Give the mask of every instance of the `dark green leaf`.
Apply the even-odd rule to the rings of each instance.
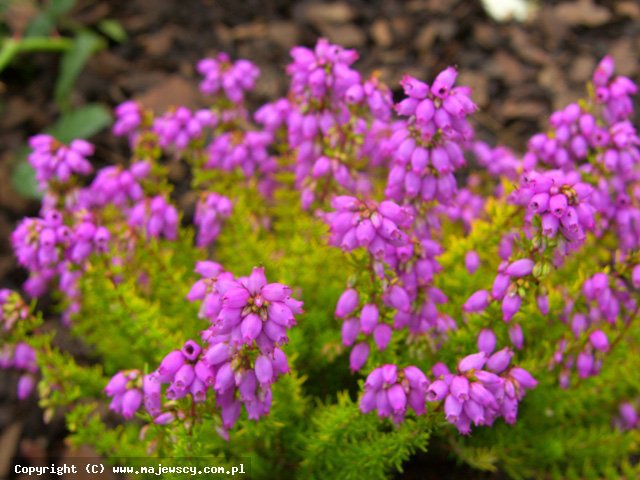
[[[101,38],[92,32],[85,31],[78,34],[71,49],[66,52],[61,60],[60,71],[55,89],[55,98],[57,102],[66,103],[69,95],[78,76],[81,72],[91,55],[97,51],[102,46],[103,42]]]
[[[122,43],[127,39],[127,35],[125,31],[120,22],[112,19],[106,19],[98,23],[97,27],[102,33],[110,39],[118,43]]]
[[[20,194],[26,197],[39,199],[42,198],[42,192],[38,189],[38,184],[35,178],[35,172],[33,168],[26,159],[26,156],[22,155],[20,160],[16,165],[13,171],[11,180],[16,191]]]
[[[67,113],[63,114],[47,132],[62,142],[67,143],[74,139],[81,138],[87,138],[98,132],[111,124],[111,115],[108,109],[100,104],[89,104]]]
[[[50,15],[46,13],[41,13],[32,20],[29,24],[27,28],[25,36],[28,37],[49,36],[54,29],[55,26],[54,21]]]
[[[53,19],[57,19],[72,10],[78,0],[51,0],[46,10],[46,11]]]

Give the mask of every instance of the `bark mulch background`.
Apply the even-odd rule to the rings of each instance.
[[[288,50],[295,44],[313,45],[319,36],[360,51],[359,69],[366,74],[378,69],[383,79],[395,89],[405,72],[431,82],[435,74],[448,65],[457,65],[460,71],[459,83],[472,86],[474,99],[481,109],[474,117],[479,137],[523,151],[528,136],[542,129],[550,112],[583,95],[584,85],[600,58],[609,52],[615,58],[619,73],[638,79],[638,52],[640,48],[640,4],[634,0],[609,1],[577,0],[543,2],[535,16],[524,23],[497,23],[487,16],[478,0],[359,0],[334,2],[269,0],[122,0],[100,1],[81,0],[70,17],[89,28],[105,18],[119,20],[130,38],[122,44],[114,44],[91,59],[75,86],[72,101],[74,105],[100,101],[110,107],[132,97],[159,111],[177,103],[193,107],[205,105],[197,90],[198,79],[193,66],[198,59],[221,51],[256,62],[262,70],[255,97],[256,103],[277,97],[287,89],[283,67],[289,62]],[[20,57],[0,78],[0,287],[19,287],[26,275],[18,269],[9,248],[9,235],[20,217],[37,214],[38,204],[17,195],[9,181],[15,153],[29,137],[50,125],[59,113],[52,99],[58,61],[56,54],[39,54]],[[15,379],[4,374],[0,378],[0,478],[6,478],[11,457],[36,463],[42,455],[59,456],[65,429],[60,419],[44,426],[36,400],[18,403],[14,396]],[[453,478],[454,471],[435,453],[409,464],[404,478]],[[96,157],[107,163],[121,162],[126,154],[125,145],[105,131],[91,139],[97,146]],[[457,478],[478,478],[478,474],[458,469]],[[431,470],[433,477],[423,477]]]

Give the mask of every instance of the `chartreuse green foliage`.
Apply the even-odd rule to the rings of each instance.
[[[363,415],[356,405],[363,378],[349,373],[347,355],[340,341],[340,325],[333,317],[336,302],[350,278],[365,274],[359,269],[365,257],[350,257],[326,245],[326,226],[321,220],[300,210],[297,195],[283,188],[272,201],[261,200],[256,191],[237,184],[224,186],[234,200],[234,210],[212,252],[195,249],[191,228],[181,228],[178,242],[138,241],[131,254],[122,246],[115,246],[109,261],[93,262],[81,281],[83,305],[72,326],[72,332],[91,346],[91,358],[83,363],[50,346],[51,335],[37,339],[43,376],[40,388],[42,403],[50,416],[56,408],[65,412],[73,443],[93,445],[100,454],[126,464],[134,462],[125,457],[185,457],[199,462],[204,456],[216,465],[250,464],[250,478],[359,479],[391,478],[413,454],[427,450],[430,441],[439,443],[459,460],[479,470],[505,472],[513,478],[637,478],[638,467],[630,462],[639,445],[638,431],[621,433],[610,426],[620,400],[640,390],[637,329],[617,345],[599,376],[586,379],[564,391],[557,386],[557,372],[549,372],[547,363],[558,340],[568,329],[557,317],[567,297],[575,295],[585,278],[595,273],[593,258],[606,260],[602,245],[588,242],[581,252],[567,261],[562,273],[551,273],[542,282],[549,290],[552,315],[544,318],[536,309],[533,291],[513,320],[523,326],[527,348],[517,352],[513,362],[532,372],[541,383],[523,399],[516,425],[509,426],[499,419],[492,428],[477,427],[469,437],[460,436],[430,404],[424,417],[409,415],[400,426],[371,414]],[[198,307],[184,298],[198,276],[192,271],[197,260],[214,259],[239,276],[248,274],[254,266],[263,265],[270,280],[291,285],[295,297],[305,300],[304,310],[285,347],[293,371],[274,384],[271,414],[254,423],[243,414],[226,442],[217,432],[219,425],[213,397],[195,407],[196,421],[187,420],[163,426],[122,423],[105,408],[104,386],[117,370],[137,368],[146,373],[156,368],[163,356],[206,328],[206,321],[198,318]],[[418,366],[426,372],[439,360],[453,368],[460,357],[476,351],[476,334],[483,327],[493,327],[500,345],[508,344],[508,325],[502,321],[499,307],[491,306],[485,313],[462,316],[460,306],[476,289],[485,288],[495,272],[498,243],[508,224],[513,228],[514,208],[489,201],[486,219],[476,222],[471,234],[463,238],[455,225],[445,238],[446,252],[439,259],[446,273],[437,277],[436,284],[451,300],[442,309],[458,321],[458,328],[437,351],[428,341],[397,334],[385,353],[372,352],[372,365],[384,362]],[[471,248],[480,253],[481,270],[470,276],[464,267],[463,257]],[[139,413],[141,421],[148,422],[147,414]]]
[[[382,479],[387,478],[392,469],[401,471],[403,462],[418,450],[426,450],[430,434],[430,423],[423,418],[418,421],[411,418],[398,427],[394,426],[389,422],[382,422],[371,415],[363,416],[357,406],[346,394],[340,394],[336,404],[319,406],[313,420],[313,429],[305,448],[304,457],[299,478],[311,478],[316,479],[333,478],[356,479]]]

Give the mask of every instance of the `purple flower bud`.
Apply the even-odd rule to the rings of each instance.
[[[360,320],[352,318],[344,321],[342,327],[342,341],[345,346],[351,346],[355,341],[357,337],[360,332]]]
[[[290,327],[295,324],[295,321],[292,310],[285,304],[280,302],[272,302],[267,308],[268,314],[268,318],[274,322],[284,327]]]
[[[358,305],[359,299],[358,293],[354,288],[349,288],[343,292],[339,299],[336,307],[335,314],[338,318],[343,318],[347,316],[353,312]]]
[[[403,312],[407,312],[410,310],[411,302],[406,290],[398,285],[394,285],[385,292],[385,302],[392,307],[398,310]]]
[[[529,275],[533,270],[534,265],[534,261],[528,258],[520,259],[512,263],[506,268],[505,273],[511,277],[515,277],[517,278]]]
[[[190,364],[184,364],[176,373],[174,377],[174,384],[175,388],[179,390],[183,390],[189,387],[195,378],[195,374],[193,366]]]
[[[137,389],[132,389],[123,394],[122,401],[122,415],[127,419],[131,418],[139,408],[142,402],[142,392]]]
[[[214,386],[214,388],[218,393],[222,393],[226,391],[235,385],[234,373],[230,362],[225,363],[218,369]]]
[[[279,348],[275,348],[273,352],[273,356],[272,363],[274,372],[278,375],[285,374],[289,372],[290,370],[287,358],[285,353]]]
[[[508,366],[513,356],[513,352],[509,348],[505,347],[492,355],[487,361],[487,368],[491,371],[496,373],[500,373],[505,370]]]
[[[204,358],[210,366],[214,366],[226,361],[231,358],[231,348],[228,344],[224,343],[217,343],[209,348],[205,353]]]
[[[458,366],[458,372],[463,373],[473,370],[478,370],[483,367],[487,360],[487,356],[485,352],[479,352],[479,353],[468,355],[459,361]]]
[[[369,355],[369,348],[368,344],[362,342],[355,345],[351,351],[350,356],[350,368],[352,372],[359,371],[363,367],[366,362]]]
[[[461,402],[451,394],[446,396],[444,406],[444,410],[447,421],[451,423],[456,423],[462,411],[463,403]]]
[[[479,256],[476,251],[469,251],[465,256],[465,266],[468,272],[472,275],[477,270],[480,264],[480,260]]]
[[[241,412],[241,403],[238,401],[234,401],[229,404],[224,406],[221,410],[221,417],[224,429],[231,429],[239,417]]]
[[[549,209],[554,216],[559,219],[563,217],[567,208],[568,204],[567,198],[564,194],[560,193],[552,196],[549,201]]]
[[[183,366],[185,362],[185,358],[183,354],[180,350],[174,350],[165,356],[158,368],[158,373],[163,377],[168,379],[167,381]]]
[[[548,315],[549,311],[549,306],[548,295],[544,294],[542,294],[537,296],[536,300],[538,308],[541,314],[545,316]]]
[[[509,375],[517,381],[523,388],[530,389],[535,388],[538,383],[532,375],[527,371],[519,367],[515,367],[510,370]]]
[[[442,380],[436,380],[431,383],[427,389],[427,400],[432,402],[442,400],[449,392],[449,388],[447,384]]]
[[[548,213],[543,215],[541,223],[542,227],[542,231],[545,236],[553,238],[557,233],[560,223],[558,218],[554,214]]]
[[[435,95],[442,98],[446,96],[449,92],[453,85],[455,81],[457,76],[457,70],[453,67],[448,67],[437,75],[431,87],[431,92]]]
[[[621,418],[624,423],[624,427],[628,429],[632,429],[638,426],[638,414],[635,408],[631,403],[625,402],[620,405],[619,410]]]
[[[249,275],[246,286],[249,293],[253,295],[257,294],[266,284],[266,278],[263,267],[254,267],[251,274]]]
[[[492,297],[497,300],[503,298],[510,284],[511,280],[509,276],[502,273],[498,273],[495,278],[493,283],[492,290]]]
[[[374,341],[380,351],[385,350],[389,343],[391,339],[392,335],[392,329],[389,325],[385,324],[378,324],[375,328],[373,332]]]
[[[412,408],[417,415],[423,415],[425,412],[425,391],[420,389],[411,389],[408,395],[408,403],[410,408]]]
[[[262,330],[262,322],[259,316],[255,313],[251,313],[242,320],[241,326],[241,332],[243,341],[250,342],[256,339]]]
[[[256,377],[261,386],[268,385],[272,382],[273,374],[273,366],[271,360],[267,357],[263,355],[259,355],[256,359],[254,368]]]
[[[608,351],[609,347],[609,343],[607,335],[601,330],[594,330],[589,336],[589,340],[591,344],[596,350],[604,352]]]
[[[457,375],[453,377],[451,382],[450,389],[451,394],[458,400],[462,402],[468,399],[469,391],[469,382],[467,378],[463,376]]]
[[[434,104],[432,100],[427,98],[422,101],[417,105],[415,113],[417,123],[422,125],[426,125],[433,117],[435,113],[435,108]]]
[[[485,290],[479,290],[470,296],[463,306],[463,311],[468,313],[484,311],[487,307],[489,303],[489,292]]]
[[[578,338],[582,332],[586,330],[587,326],[587,318],[584,314],[580,313],[576,313],[572,318],[571,324],[571,328],[573,333],[576,338]]]
[[[367,335],[371,333],[377,324],[379,315],[378,309],[375,304],[368,304],[363,306],[360,317],[360,321],[362,332]]]
[[[404,374],[411,388],[423,391],[427,389],[429,385],[429,381],[426,376],[418,367],[413,366],[409,366],[404,368]]]
[[[119,372],[110,379],[104,390],[107,395],[111,397],[124,393],[126,390],[128,379],[126,375],[122,372]]]
[[[376,235],[376,230],[372,223],[370,219],[365,219],[358,223],[355,231],[357,242],[362,246],[368,246],[372,242]]]
[[[469,394],[470,398],[479,403],[480,405],[493,408],[497,408],[497,402],[495,396],[486,388],[480,383],[476,382],[471,382],[469,389]]]
[[[154,423],[158,425],[166,425],[172,422],[175,418],[175,416],[173,412],[165,412],[160,414],[154,418]]]
[[[388,399],[391,407],[394,413],[403,413],[406,409],[406,404],[407,400],[406,395],[401,385],[395,383],[387,392]]]
[[[226,291],[222,298],[224,307],[231,309],[242,308],[246,305],[250,295],[249,291],[243,287],[234,287]]]
[[[450,374],[450,372],[448,368],[444,363],[440,362],[438,362],[432,366],[432,372],[435,377],[439,377],[445,375]]]
[[[23,400],[29,396],[33,390],[35,386],[35,379],[32,374],[26,373],[28,374],[24,374],[19,378],[17,388],[17,395],[18,399]]]
[[[188,340],[182,347],[181,351],[185,358],[190,361],[195,361],[200,354],[202,349],[196,342],[192,340]]]
[[[263,299],[272,302],[280,302],[284,301],[287,297],[291,295],[291,289],[283,284],[275,283],[271,283],[263,287],[260,293]]]
[[[548,210],[550,197],[548,193],[536,193],[531,199],[528,206],[529,210],[535,213],[543,213]]]
[[[478,336],[477,343],[478,349],[480,352],[484,352],[487,356],[491,354],[494,350],[496,346],[497,341],[496,337],[494,333],[491,329],[482,329]]]
[[[376,400],[377,390],[366,390],[360,400],[359,406],[362,413],[366,414],[372,411],[376,408]]]
[[[521,327],[519,324],[515,324],[510,327],[508,332],[510,340],[512,344],[515,348],[519,350],[522,348],[524,340],[523,332]]]
[[[522,302],[522,300],[516,292],[511,294],[507,294],[504,298],[502,304],[503,320],[508,323],[519,310]]]

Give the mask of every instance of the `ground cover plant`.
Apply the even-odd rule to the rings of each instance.
[[[180,105],[165,112],[151,112],[131,100],[116,108],[113,134],[130,143],[131,163],[92,171],[93,146],[82,139],[64,143],[46,133],[32,138],[29,159],[44,195],[40,217],[23,219],[11,237],[16,258],[29,273],[23,296],[5,289],[0,296],[3,327],[2,367],[19,371],[18,396],[38,395],[46,417],[64,413],[72,442],[91,445],[102,455],[125,462],[128,456],[192,457],[215,455],[231,466],[249,457],[254,478],[387,478],[416,452],[439,447],[478,470],[500,470],[514,478],[633,478],[637,475],[638,327],[640,200],[638,136],[632,123],[635,83],[617,74],[611,57],[602,59],[585,90],[585,98],[551,115],[548,130],[532,136],[523,155],[475,139],[470,88],[456,84],[456,67],[448,67],[432,79],[402,78],[403,97],[394,103],[390,88],[375,75],[364,79],[354,67],[358,53],[320,39],[314,48],[292,48],[288,95],[250,112],[245,103],[260,76],[254,64],[222,54],[198,62],[202,93],[210,99],[210,108],[193,111]],[[57,346],[54,331],[43,329],[37,299],[52,292],[63,324],[89,349],[88,359],[77,359]],[[189,185],[171,183],[167,172],[173,162],[190,168]],[[175,205],[177,189],[190,189],[191,203]]]

